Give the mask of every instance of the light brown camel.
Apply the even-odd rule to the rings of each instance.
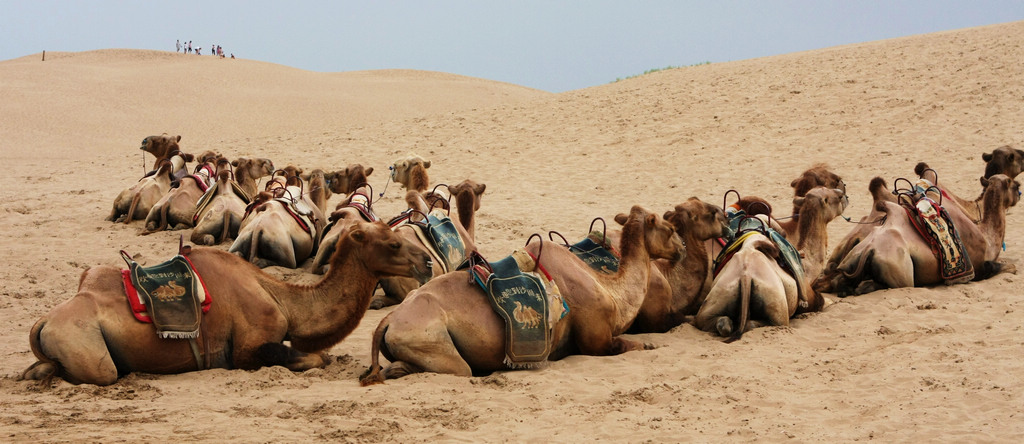
[[[666,332],[682,323],[690,316],[695,314],[702,303],[709,289],[706,284],[711,263],[705,241],[723,236],[727,227],[727,223],[722,209],[717,206],[703,202],[694,196],[678,206],[664,214],[664,219],[672,224],[686,247],[686,255],[680,260],[674,263],[663,259],[652,261],[654,268],[651,273],[664,276],[664,283],[655,284],[657,278],[651,277],[652,287],[662,284],[667,291],[656,289],[649,289],[634,323],[628,330],[632,333]],[[621,223],[620,217],[616,216],[616,221]]]
[[[467,376],[507,369],[505,327],[477,284],[473,283],[467,271],[457,271],[433,279],[418,289],[381,321],[373,335],[370,370],[360,381],[365,385],[418,372],[431,372]],[[569,312],[552,326],[550,360],[556,360],[572,354],[613,355],[651,347],[620,336],[631,324],[642,302],[648,283],[651,258],[678,259],[685,249],[670,223],[638,206],[634,206],[623,229],[620,269],[613,275],[605,275],[595,271],[566,248],[551,242],[532,242],[525,248],[553,278],[569,308]],[[391,363],[385,370],[378,365],[381,352]]]
[[[476,212],[480,210],[481,198],[486,189],[486,184],[480,184],[468,179],[448,188],[455,202],[456,212],[459,222],[465,229],[470,239],[475,239]]]
[[[275,170],[273,163],[268,158],[247,158],[243,157],[230,162],[234,169],[234,177],[237,182],[250,198],[254,198],[256,194],[259,190],[257,182],[263,177],[272,175]]]
[[[984,153],[983,157],[986,161],[985,175],[980,179],[986,179],[996,174],[1003,174],[1011,178],[1015,177],[1020,173],[1024,159],[1021,151],[1005,146],[990,153]],[[941,190],[943,199],[950,200],[958,205],[968,218],[977,224],[983,217],[982,199],[984,192],[984,186],[980,195],[974,200],[964,199],[944,185],[925,162],[919,162],[915,167],[914,172],[920,177],[924,177],[930,169],[929,180],[934,180],[933,184]],[[982,180],[983,184],[987,182]]]
[[[322,169],[316,168],[309,173],[301,176],[306,183],[305,188],[310,201],[325,214],[327,210],[327,202],[331,195],[331,191],[329,188],[325,173]]]
[[[186,229],[193,226],[193,217],[197,209],[197,202],[216,181],[217,161],[222,157],[213,151],[206,151],[197,158],[197,165],[193,174],[183,176],[178,182],[177,186],[172,188],[159,199],[153,206],[146,218],[145,229],[141,234],[146,235],[167,229],[178,230]]]
[[[419,287],[420,283],[413,280],[401,277],[395,277],[382,280],[380,284],[383,294],[376,296],[371,303],[370,308],[377,309],[397,304],[403,301],[411,291]],[[437,264],[433,270],[435,277],[445,273],[460,264],[439,264],[444,259],[436,256],[417,234],[414,227],[408,224],[398,224],[392,228],[401,236],[420,246],[424,251],[428,251],[434,257]],[[410,211],[410,221],[421,221],[430,212],[432,207],[428,205],[425,196],[428,192],[409,190],[406,194],[406,202]],[[448,213],[458,234],[464,246],[463,257],[467,257],[477,249],[475,242],[468,232],[460,222],[457,214]]]
[[[408,190],[425,191],[429,186],[429,178],[427,170],[431,165],[431,162],[415,154],[409,154],[408,156],[397,161],[393,164],[391,174],[391,179],[400,184]]]
[[[853,227],[833,249],[818,275],[812,280],[812,286],[815,291],[821,293],[834,293],[833,283],[834,276],[838,271],[838,265],[849,252],[885,220],[886,213],[879,208],[884,208],[880,202],[896,202],[895,196],[888,190],[886,181],[880,177],[875,177],[869,183],[868,189],[873,201],[870,212],[853,225]]]
[[[777,261],[780,253],[775,243],[759,232],[754,232],[722,268],[714,280],[711,289],[694,319],[694,325],[699,329],[728,337],[729,342],[739,339],[745,331],[764,325],[789,326],[789,320],[796,312],[799,302],[799,285],[805,285],[780,267]]]
[[[203,197],[209,201],[197,209],[197,213],[193,218],[195,225],[190,238],[192,242],[201,245],[214,245],[236,237],[249,202],[247,197],[240,196],[236,191],[237,184],[231,179],[230,171],[222,168],[218,173],[218,180],[212,191],[215,194]]]
[[[377,220],[377,216],[373,214],[371,197],[372,191],[368,184],[364,184],[351,192],[341,201],[337,204],[335,209],[328,218],[328,224],[323,229],[318,248],[311,267],[311,272],[315,274],[324,274],[329,267],[329,259],[333,255],[337,238],[353,224],[362,221]],[[363,215],[362,210],[368,211],[371,215]],[[355,199],[355,206],[351,205]],[[358,209],[361,205],[363,210]]]
[[[281,180],[301,183],[301,179],[297,175],[273,176],[268,184],[269,191],[259,193],[247,209],[239,230],[238,236],[228,250],[243,257],[262,268],[271,265],[278,265],[289,268],[296,268],[315,253],[325,223],[323,214],[302,191],[302,186],[279,186]]]
[[[841,216],[848,205],[848,198],[843,190],[824,187],[816,187],[806,192],[804,197],[794,198],[794,207],[799,206],[801,215],[796,231],[799,241],[794,245],[800,254],[804,276],[808,287],[821,274],[826,264],[828,251],[828,238],[827,225],[832,221]],[[818,311],[822,308],[824,300],[819,294],[809,294],[805,304],[801,302],[798,312]]]
[[[940,262],[929,245],[913,226],[901,204],[881,200],[876,210],[885,213],[884,222],[868,232],[864,239],[853,247],[834,270],[821,277],[815,286],[831,289],[840,295],[861,294],[880,289],[935,285],[944,281],[940,272]],[[996,262],[1000,253],[1005,233],[1006,209],[1018,203],[1020,184],[1006,175],[998,174],[982,180],[985,190],[982,199],[984,218],[976,225],[955,205],[947,205],[945,209],[957,230],[974,270],[974,280],[985,279],[1001,272],[1015,272],[1015,266]]]
[[[180,135],[174,136],[170,136],[165,133],[161,135],[155,135],[144,138],[141,144],[140,149],[145,152],[152,154],[155,158],[153,165],[154,170],[158,169],[161,160],[169,159],[176,152],[180,151],[178,143],[181,139]]]
[[[790,184],[794,191],[794,200],[792,212],[789,217],[777,217],[773,215],[782,229],[788,241],[794,245],[798,244],[800,234],[799,230],[801,213],[801,205],[797,199],[804,196],[812,189],[819,187],[825,187],[831,189],[837,189],[845,193],[846,186],[842,178],[830,170],[826,164],[821,163],[813,166],[804,172]]]
[[[184,156],[176,155],[167,160],[161,162],[155,173],[144,177],[135,184],[119,193],[114,201],[112,210],[106,221],[129,223],[133,220],[142,220],[146,218],[152,208],[170,189],[173,175],[175,171],[184,169],[186,160]]]
[[[197,343],[202,344],[203,363],[197,363],[188,340],[159,339],[152,325],[138,322],[128,307],[120,268],[106,266],[93,267],[82,273],[76,296],[54,308],[32,326],[29,336],[30,347],[38,360],[21,375],[23,379],[44,380],[58,376],[72,383],[113,384],[119,377],[131,372],[170,374],[192,371],[203,368],[249,369],[278,365],[297,371],[326,366],[328,359],[324,352],[351,333],[363,316],[379,277],[398,275],[426,279],[430,274],[429,258],[418,249],[396,236],[383,223],[362,223],[354,226],[339,239],[338,253],[331,258],[331,272],[311,286],[286,283],[262,271],[241,259],[216,248],[196,247],[186,254],[205,283],[212,300],[212,308],[202,319],[201,335]]]

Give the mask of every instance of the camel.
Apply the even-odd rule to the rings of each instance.
[[[633,333],[666,332],[684,322],[686,318],[695,314],[702,303],[707,293],[706,279],[709,274],[710,260],[705,244],[707,240],[723,237],[728,226],[722,208],[703,202],[694,196],[683,203],[676,205],[674,209],[665,213],[664,219],[672,224],[686,247],[686,255],[675,263],[662,259],[652,261],[653,268],[651,282],[653,288],[649,289],[634,322],[629,331]],[[621,215],[616,217],[616,221],[622,223]],[[657,276],[663,276],[664,282]]]
[[[368,176],[372,174],[375,168],[371,167],[365,168],[360,164],[350,164],[345,169],[326,173],[325,178],[329,188],[332,193],[342,195],[348,195],[364,184],[368,183]]]
[[[355,225],[338,240],[339,246],[331,260],[331,271],[314,285],[297,285],[283,282],[233,255],[212,247],[195,247],[183,252],[203,279],[215,307],[203,317],[199,342],[202,346],[202,362],[198,362],[187,340],[159,339],[152,325],[138,322],[129,309],[120,268],[108,266],[93,266],[81,275],[78,294],[54,308],[33,325],[29,335],[30,346],[38,361],[22,373],[21,379],[47,381],[57,375],[69,382],[102,385],[113,384],[119,377],[132,372],[171,374],[209,368],[248,369],[280,365],[296,372],[324,366],[329,362],[324,352],[348,336],[363,317],[379,278],[397,275],[425,279],[430,275],[429,257],[393,233],[383,223],[361,223]]]
[[[146,235],[167,229],[178,230],[186,229],[193,226],[193,217],[197,209],[197,204],[202,196],[216,180],[218,160],[222,156],[211,151],[206,151],[197,158],[198,163],[193,174],[184,176],[178,181],[178,185],[167,192],[153,206],[145,219],[145,229],[141,234]]]
[[[372,211],[372,202],[370,198],[372,191],[368,184],[364,184],[350,193],[342,201],[338,203],[335,210],[329,217],[328,225],[324,227],[317,251],[312,264],[311,271],[315,274],[323,274],[329,267],[329,258],[333,255],[337,238],[342,233],[348,230],[349,226],[360,221],[373,221],[378,219]],[[365,209],[370,215],[363,214],[360,208]]]
[[[1003,174],[1011,178],[1015,177],[1021,172],[1024,161],[1024,151],[1012,149],[1008,146],[1004,146],[990,153],[983,153],[983,159],[987,161],[984,175],[980,179],[987,179],[996,174]],[[979,223],[983,216],[982,198],[984,193],[984,187],[980,196],[973,200],[964,199],[938,181],[934,171],[924,162],[919,162],[915,167],[914,172],[920,177],[924,177],[931,169],[931,180],[941,191],[943,198],[951,200],[975,223]]]
[[[245,213],[245,208],[249,202],[248,197],[239,195],[236,191],[240,188],[231,178],[230,170],[222,169],[218,172],[217,183],[202,199],[193,220],[195,225],[190,238],[193,243],[201,245],[214,245],[236,237]],[[208,200],[204,204],[203,200]]]
[[[457,218],[460,223],[465,229],[470,239],[475,239],[475,215],[480,207],[480,200],[486,189],[486,185],[477,183],[471,180],[467,179],[453,186],[448,187],[449,191],[454,198],[455,202]]]
[[[321,213],[326,213],[327,209],[327,202],[331,195],[331,191],[329,188],[325,172],[321,169],[314,169],[309,174],[305,174],[301,176],[306,183],[306,187],[309,199],[319,209]]]
[[[799,285],[805,285],[780,267],[777,261],[780,253],[776,244],[761,232],[753,232],[724,266],[714,280],[710,290],[694,319],[694,325],[703,331],[716,332],[731,342],[740,338],[745,331],[764,325],[788,326],[799,305]],[[765,215],[757,215],[758,219]]]
[[[380,322],[374,333],[371,348],[371,364],[369,370],[361,379],[361,384],[367,385],[417,372],[430,372],[467,376],[507,369],[504,323],[466,271],[456,271],[433,279],[415,291]],[[557,360],[573,354],[612,355],[653,347],[620,336],[632,323],[644,296],[652,258],[677,259],[683,254],[684,247],[670,224],[639,206],[634,206],[623,229],[620,269],[613,275],[605,275],[594,270],[566,248],[550,242],[531,242],[525,248],[553,278],[570,310],[551,326],[551,351],[547,359]],[[379,353],[392,362],[386,369],[379,366]]]
[[[849,202],[844,190],[819,186],[806,192],[804,197],[794,198],[794,207],[800,207],[801,217],[796,231],[798,240],[794,245],[800,254],[805,278],[808,285],[821,274],[827,261],[828,245],[827,224],[842,215]],[[814,311],[819,311],[824,301],[819,294],[811,295],[815,299],[806,301],[809,307],[802,302],[797,312]]]
[[[883,208],[881,202],[886,202],[896,203],[896,198],[887,188],[887,182],[880,177],[875,177],[869,183],[868,189],[873,201],[872,209],[869,214],[861,218],[832,251],[822,268],[812,282],[813,291],[833,293],[832,281],[839,264],[848,253],[879,225],[885,220],[886,213],[877,208]]]
[[[415,154],[411,154],[395,162],[392,167],[391,175],[391,179],[400,184],[408,190],[421,191],[425,191],[429,186],[429,178],[426,170],[431,166],[431,162]]]
[[[176,155],[167,160],[161,162],[155,173],[142,178],[134,185],[124,190],[115,198],[112,210],[106,220],[113,222],[122,222],[127,224],[134,220],[142,220],[146,218],[152,208],[171,188],[172,177],[175,171],[184,169],[186,158],[182,155]]]
[[[838,265],[820,278],[815,284],[818,288],[833,290],[841,296],[861,294],[880,289],[935,285],[944,281],[940,272],[940,262],[929,245],[913,226],[902,205],[885,200],[876,203],[876,211],[886,214],[884,221],[866,233],[863,239],[851,248]],[[1016,272],[1015,266],[996,262],[1002,247],[1006,223],[1006,210],[1019,201],[1020,183],[1002,174],[981,179],[985,190],[982,197],[983,219],[975,225],[957,205],[947,205],[945,209],[957,230],[975,274],[974,280],[986,279],[1001,272]]]
[[[234,174],[235,180],[251,199],[254,197],[258,191],[257,181],[264,176],[269,176],[273,174],[275,170],[272,162],[266,158],[247,158],[243,157],[230,162],[234,169]]]
[[[238,235],[228,250],[245,258],[263,268],[273,264],[295,269],[315,252],[324,224],[323,212],[303,194],[301,186],[283,185],[281,181],[291,183],[302,181],[296,174],[288,176],[273,176],[267,187],[269,191],[260,192],[247,209],[240,226]]]
[[[373,310],[397,304],[403,301],[411,291],[419,287],[420,283],[410,279],[399,277],[382,279],[380,284],[384,294],[375,297],[370,306]],[[408,190],[406,196],[406,201],[409,209],[413,210],[410,215],[410,221],[418,221],[423,219],[431,210],[424,197],[425,193],[413,190]],[[477,249],[475,242],[456,215],[452,215],[451,218],[454,226],[464,246],[464,257],[468,257],[471,253]],[[392,227],[399,235],[418,245],[429,253],[431,249],[418,236],[413,226],[406,224],[397,224]],[[460,264],[440,264],[433,268],[434,278],[451,270],[447,268],[454,268]],[[435,257],[437,263],[444,260],[439,257]]]
[[[140,149],[151,154],[155,157],[153,170],[158,169],[161,161],[172,157],[174,153],[180,151],[178,143],[181,139],[180,135],[174,136],[170,136],[165,133],[161,135],[155,135],[144,138],[141,144]]]

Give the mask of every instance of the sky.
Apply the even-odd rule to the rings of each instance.
[[[385,69],[410,69],[438,71],[511,83],[551,92],[561,92],[605,84],[653,69],[733,61],[933,32],[1024,20],[1024,1],[992,0],[873,0],[651,1],[473,1],[451,0],[392,1],[344,1],[264,0],[226,1],[0,0],[0,61],[48,51],[80,51],[121,48],[175,51],[175,40],[190,41],[206,55],[213,44],[222,46],[226,54],[318,72],[334,72]]]

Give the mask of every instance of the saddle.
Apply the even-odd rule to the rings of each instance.
[[[799,301],[807,301],[804,288],[805,276],[799,251],[779,232],[771,228],[763,221],[753,216],[748,216],[744,210],[736,210],[727,214],[730,230],[722,240],[725,246],[712,263],[712,278],[715,279],[724,266],[753,234],[760,233],[773,242],[779,250],[779,256],[776,261],[780,267],[792,276],[797,283]]]
[[[431,255],[436,259],[435,263],[440,265],[445,274],[449,271],[463,268],[467,258],[465,245],[452,219],[441,210],[436,210],[427,215],[424,221],[411,221],[412,210],[408,210],[387,223],[394,230],[405,227],[412,229]]]
[[[139,321],[154,324],[158,337],[169,339],[193,339],[198,338],[202,314],[208,312],[212,300],[201,277],[196,273],[189,259],[180,253],[168,261],[151,267],[142,267],[123,250],[119,252],[130,268],[121,271],[126,294],[133,314]]]
[[[555,241],[552,236],[556,234],[562,238],[563,244],[575,255],[592,268],[597,271],[607,274],[613,274],[618,271],[620,259],[620,254],[611,244],[604,231],[600,231],[594,230],[594,223],[600,220],[603,224],[603,219],[599,217],[594,219],[591,224],[589,234],[582,240],[574,244],[570,245],[561,234],[553,231],[549,232],[549,240]]]
[[[517,250],[507,257],[489,264],[478,252],[473,252],[467,262],[471,279],[480,286],[497,314],[506,322],[506,350],[505,365],[511,368],[528,368],[546,360],[551,350],[551,335],[554,324],[568,313],[569,309],[554,281],[528,252]]]
[[[922,178],[909,188],[901,189],[894,185],[894,192],[898,201],[907,213],[909,219],[916,230],[928,244],[932,252],[938,260],[940,274],[946,285],[970,282],[975,277],[974,269],[964,245],[952,220],[942,205],[928,195],[937,192],[941,203],[941,191],[927,180]],[[907,179],[898,179],[897,182],[902,181]]]

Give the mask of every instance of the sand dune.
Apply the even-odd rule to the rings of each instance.
[[[609,357],[574,356],[532,371],[509,371],[470,379],[424,373],[362,389],[355,378],[369,364],[369,334],[388,310],[369,312],[355,332],[330,351],[337,360],[325,368],[296,374],[279,367],[250,371],[215,370],[168,376],[131,374],[109,388],[60,383],[46,389],[15,379],[34,359],[26,344],[29,327],[52,307],[74,295],[80,273],[90,265],[122,265],[117,250],[124,249],[153,265],[173,255],[181,231],[138,236],[141,226],[105,223],[114,196],[144,172],[138,141],[154,133],[180,134],[184,151],[218,150],[228,157],[261,156],[307,168],[339,168],[354,162],[378,169],[370,178],[376,192],[385,190],[387,166],[410,150],[432,160],[431,181],[453,184],[469,177],[488,186],[477,221],[477,241],[485,257],[500,258],[523,244],[531,233],[558,230],[571,239],[581,237],[594,216],[609,218],[639,203],[659,213],[693,195],[719,205],[726,190],[760,195],[785,212],[791,207],[789,182],[812,164],[825,161],[847,181],[851,202],[845,214],[855,220],[869,212],[868,180],[910,176],[917,161],[929,161],[946,185],[969,197],[981,192],[982,154],[1007,143],[1024,149],[1024,21],[762,58],[667,70],[619,82],[559,94],[445,73],[406,71],[315,73],[267,63],[152,51],[114,49],[75,53],[46,53],[0,62],[0,158],[11,171],[0,194],[1,283],[0,298],[0,437],[7,441],[135,441],[202,440],[230,442],[322,440],[611,441],[954,441],[1019,442],[1024,435],[1021,401],[1024,390],[1024,282],[1016,274],[952,287],[888,290],[834,301],[824,312],[800,317],[790,327],[757,329],[730,345],[684,324],[665,334],[636,335],[659,348]],[[1019,263],[1024,247],[1019,207],[1010,211],[1003,262]],[[377,205],[379,214],[394,215],[403,205],[398,187],[391,183]],[[314,282],[307,269],[266,271],[296,282]],[[853,226],[839,219],[829,225],[830,242],[835,245]]]

